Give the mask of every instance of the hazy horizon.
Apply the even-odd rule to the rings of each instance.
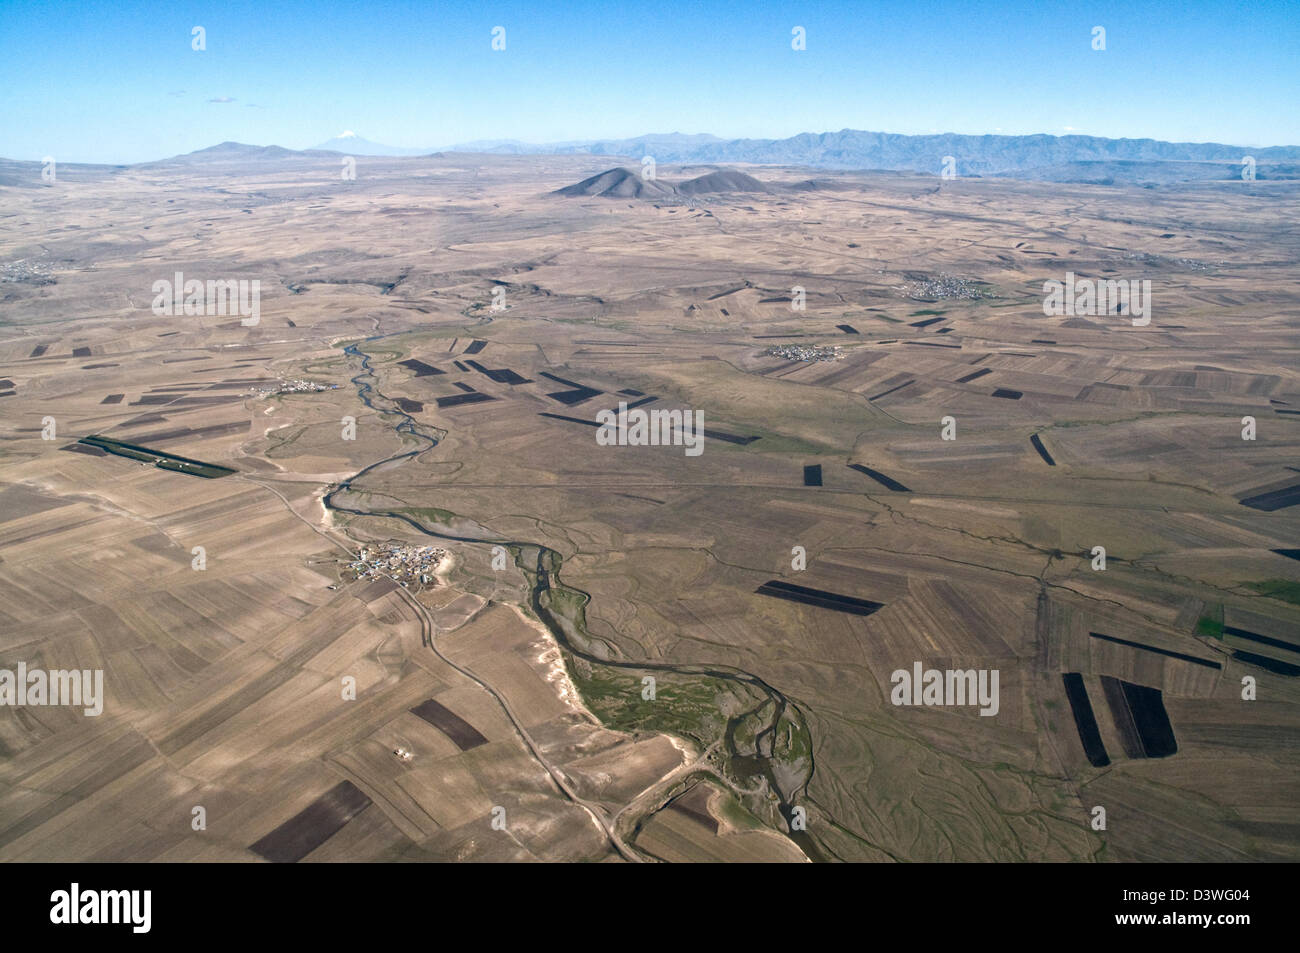
[[[51,155],[65,162],[132,163],[183,154],[228,140],[308,149],[348,128],[375,143],[419,150],[481,140],[514,139],[530,143],[637,137],[656,129],[702,130],[720,138],[782,139],[802,133],[849,129],[912,135],[1076,135],[1259,147],[1300,144],[1295,54],[1300,28],[1284,3],[1205,3],[1188,19],[1165,5],[1100,4],[1078,13],[1057,5],[998,3],[976,8],[939,2],[918,20],[908,4],[890,3],[866,11],[841,2],[784,12],[720,2],[678,11],[635,1],[611,10],[588,2],[553,12],[510,2],[485,13],[464,4],[427,10],[408,3],[384,3],[359,14],[350,5],[290,3],[271,11],[245,2],[214,8],[183,5],[159,11],[139,3],[42,4],[19,0],[0,10],[0,156],[27,161]],[[794,28],[803,28],[804,49],[792,49]],[[504,28],[504,49],[493,49],[495,28]],[[1104,28],[1105,49],[1096,49],[1095,28]]]
[[[291,144],[286,140],[251,141],[232,139],[214,141],[183,152],[131,160],[93,160],[72,156],[59,159],[62,164],[129,165],[159,161],[199,152],[229,143],[259,148],[282,148],[297,152],[306,152],[328,147],[349,132],[358,140],[376,146],[408,151],[411,155],[380,155],[375,158],[416,157],[446,150],[470,151],[463,147],[471,145],[515,144],[542,149],[576,143],[582,144],[680,136],[685,137],[711,136],[719,142],[741,141],[781,141],[792,137],[759,136],[725,137],[706,132],[648,132],[627,136],[587,136],[559,140],[527,140],[511,136],[421,145],[410,145],[379,140],[352,130],[341,131],[308,144]],[[1041,132],[1015,133],[969,133],[944,130],[934,133],[901,133],[880,129],[853,129],[846,127],[839,129],[806,130],[792,135],[822,136],[850,132],[897,136],[955,136],[1019,138],[1036,136],[1094,138],[1122,141],[1154,141],[1175,144],[1237,146],[1256,149],[1285,148],[1300,148],[1300,142],[1256,143],[1231,142],[1219,140],[1165,140],[1150,136],[1104,136],[1077,132],[1063,133]],[[39,162],[44,157],[13,155],[0,152],[0,160]],[[338,149],[342,155],[348,150]]]

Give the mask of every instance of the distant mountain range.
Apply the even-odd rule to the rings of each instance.
[[[957,176],[1006,176],[1054,181],[1124,182],[1239,178],[1244,156],[1255,158],[1257,178],[1300,178],[1300,146],[1280,146],[1255,149],[1214,143],[1172,143],[1149,139],[1110,139],[1090,136],[906,135],[850,130],[817,134],[806,133],[783,139],[719,139],[713,136],[653,135],[629,139],[533,146],[512,143],[476,150],[502,154],[581,154],[642,157],[649,154],[660,164],[723,164],[736,163],[794,165],[843,170],[907,171],[941,173],[948,157]],[[454,146],[443,151],[461,151],[462,147]]]
[[[946,171],[958,177],[996,176],[1043,181],[1128,185],[1240,180],[1245,157],[1253,157],[1255,178],[1262,180],[1300,180],[1300,146],[1245,147],[1211,143],[1173,143],[1150,139],[1115,139],[1076,135],[905,135],[847,130],[816,134],[806,133],[783,139],[722,139],[711,135],[671,133],[612,140],[594,140],[533,144],[512,140],[477,141],[433,149],[393,147],[369,141],[348,130],[308,151],[228,142],[143,166],[161,166],[281,160],[291,157],[317,158],[333,155],[376,157],[425,156],[440,152],[504,155],[585,155],[640,159],[650,155],[658,165],[718,166],[736,164],[799,166],[836,170],[914,172],[938,175]],[[617,175],[598,187],[615,195],[641,186]]]
[[[845,129],[837,132],[799,134],[785,139],[722,139],[708,134],[655,134],[623,139],[534,144],[511,140],[479,141],[448,146],[435,151],[484,153],[499,155],[587,155],[640,158],[651,155],[660,164],[724,164],[739,163],[807,166],[824,169],[902,171],[941,173],[949,156],[956,176],[1005,176],[1053,181],[1118,182],[1239,179],[1244,157],[1255,158],[1257,178],[1300,178],[1300,146],[1246,147],[1212,143],[1173,143],[1150,139],[1115,139],[1077,135],[905,135]],[[367,155],[407,155],[433,151],[392,149],[362,140],[337,138],[317,148]],[[355,142],[365,143],[374,152],[348,147]]]

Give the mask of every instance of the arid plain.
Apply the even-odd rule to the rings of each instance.
[[[1300,186],[1267,180],[1139,188],[781,169],[658,168],[654,189],[633,173],[556,195],[616,163],[594,156],[358,158],[348,181],[337,157],[231,149],[125,168],[66,166],[47,184],[37,163],[5,163],[0,180],[0,668],[103,669],[104,714],[54,707],[0,707],[0,860],[456,860],[1231,861],[1300,859],[1300,280]],[[704,412],[705,447],[598,445],[595,413],[623,402]],[[1043,283],[1079,279],[1150,280],[1149,324],[1122,314],[1045,316]],[[893,704],[891,674],[923,668],[999,672],[998,708]],[[260,281],[260,316],[154,314],[155,281],[187,278]],[[361,547],[436,546],[448,553],[428,581],[356,576]],[[234,470],[208,479],[78,442],[94,436]],[[260,395],[299,379],[326,389]]]

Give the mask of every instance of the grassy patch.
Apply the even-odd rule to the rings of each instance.
[[[1213,618],[1209,616],[1202,616],[1196,623],[1195,631],[1198,636],[1206,636],[1218,639],[1222,639],[1223,635],[1223,624],[1222,620]]]
[[[542,595],[542,601],[546,609],[559,618],[569,621],[577,630],[585,632],[585,608],[589,600],[587,595],[579,591],[563,586],[553,586]]]
[[[426,522],[432,524],[448,525],[456,519],[456,514],[443,509],[431,507],[406,507],[393,511],[410,516],[418,521]]]
[[[1223,636],[1224,620],[1224,608],[1221,603],[1213,604],[1206,604],[1204,613],[1196,622],[1194,630],[1197,636],[1210,637],[1221,640]]]
[[[719,712],[719,698],[732,693],[727,682],[702,676],[681,676],[672,673],[617,669],[594,662],[585,667],[570,663],[569,669],[585,703],[604,725],[616,730],[631,731],[659,731],[689,738],[704,748],[720,737],[726,725]],[[642,680],[647,674],[655,677],[655,696],[652,701],[643,697],[644,684]]]
[[[1281,579],[1273,579],[1256,582],[1244,583],[1247,587],[1267,597],[1273,598],[1300,606],[1300,582]]]
[[[721,791],[723,796],[714,801],[716,812],[726,821],[734,827],[744,831],[769,829],[756,816],[747,809],[743,805],[732,793],[712,784],[705,784],[713,791]]]
[[[787,717],[783,717],[776,732],[774,753],[783,761],[796,761],[810,757],[812,753],[811,738],[803,725],[796,721]]]

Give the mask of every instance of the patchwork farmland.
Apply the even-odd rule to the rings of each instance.
[[[0,707],[0,859],[12,861],[1143,861],[1300,859],[1296,732],[1300,727],[1300,286],[1297,190],[1284,180],[1145,188],[969,179],[935,188],[932,176],[749,169],[762,190],[665,193],[604,195],[570,187],[608,170],[600,156],[360,158],[352,183],[307,154],[77,171],[54,190],[1,184],[0,255],[49,260],[40,280],[7,281],[0,340],[0,668],[103,669],[104,714],[57,707]],[[151,313],[150,284],[176,270],[262,280],[261,320]],[[1067,275],[1152,281],[1151,318],[1044,315],[1043,284]],[[992,718],[970,705],[894,705],[891,675],[918,662],[930,670],[1000,672],[1000,706]],[[598,412],[628,408],[704,412],[703,448],[598,444]],[[351,570],[361,550],[430,546],[446,551],[420,582]],[[1106,830],[1089,825],[1093,806],[1106,806]],[[701,174],[664,166],[669,181]]]

